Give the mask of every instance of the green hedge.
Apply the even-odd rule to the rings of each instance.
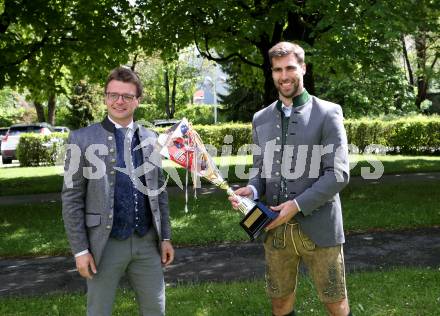
[[[440,116],[434,116],[426,117],[419,116],[415,117],[405,118],[391,120],[373,119],[345,120],[345,126],[347,131],[348,143],[357,146],[360,152],[364,152],[369,145],[381,145],[385,147],[388,153],[397,153],[407,155],[413,155],[440,154]],[[44,136],[36,134],[22,134],[18,148],[18,158],[22,166],[54,165],[62,143],[60,139],[66,140],[68,134],[55,133],[49,136]],[[216,147],[218,156],[223,152],[222,147],[230,144],[232,154],[236,154],[239,148],[252,142],[251,131],[251,124],[232,123],[217,125],[193,125],[200,135],[204,143]],[[163,132],[166,128],[156,128],[157,133]]]
[[[217,150],[218,157],[222,152],[222,146],[228,145],[232,145],[232,154],[236,154],[238,149],[243,145],[252,143],[252,137],[251,126],[250,124],[236,123],[229,123],[231,124],[211,125],[193,125],[194,129],[198,132],[205,145],[209,145],[214,146]],[[159,133],[165,132],[166,128],[154,128]]]
[[[17,157],[20,163],[20,166],[26,167],[30,166],[49,165],[55,165],[55,163],[60,157],[60,155],[63,145],[67,138],[68,134],[66,133],[53,133],[49,135],[43,135],[31,133],[25,133],[20,136],[19,143],[17,147]]]
[[[360,152],[364,152],[371,145],[381,145],[386,148],[387,153],[393,154],[395,153],[407,155],[424,155],[429,154],[440,155],[440,116],[415,116],[411,117],[390,120],[382,119],[369,119],[347,120],[343,123],[347,131],[348,143],[357,146]],[[252,141],[250,124],[242,124],[234,123],[232,124],[213,125],[209,126],[197,125],[193,126],[197,130],[205,144],[210,144],[216,147],[220,155],[224,140],[226,135],[232,135],[232,153],[236,154],[238,149],[245,144],[250,144]]]
[[[346,120],[345,124],[349,144],[353,144],[357,146],[362,153],[368,145],[374,144],[378,144],[386,147],[388,153],[395,153],[411,155],[432,154],[440,154],[440,116],[431,116],[427,117],[421,116],[415,116],[411,117],[391,120],[377,119],[368,119]]]

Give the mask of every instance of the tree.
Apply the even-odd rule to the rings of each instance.
[[[143,55],[143,57],[138,57],[136,68],[143,80],[144,88],[144,102],[158,105],[160,108],[164,109],[168,119],[173,118],[178,106],[182,106],[190,102],[195,89],[195,84],[198,78],[198,72],[192,60],[191,49],[180,51],[179,57],[175,56],[167,58],[165,55],[159,56],[156,54],[150,57]]]
[[[98,87],[92,85],[83,80],[76,84],[73,88],[71,96],[69,99],[69,103],[67,107],[71,115],[69,120],[68,125],[73,128],[78,128],[87,126],[98,118],[99,112],[99,106],[102,102],[102,90]]]
[[[394,95],[401,92],[401,83],[386,75],[398,72],[394,54],[399,47],[401,31],[405,28],[406,19],[415,1],[391,1],[313,0],[296,1],[288,0],[227,0],[223,1],[209,0],[201,2],[190,0],[164,3],[158,0],[139,1],[148,25],[145,37],[154,39],[164,49],[173,49],[176,45],[181,47],[193,43],[197,46],[201,55],[209,59],[224,64],[244,64],[257,69],[263,81],[263,105],[273,101],[276,95],[271,76],[270,63],[267,52],[274,44],[282,40],[296,41],[306,49],[307,73],[305,79],[305,86],[311,93],[322,92],[327,83],[321,84],[322,80],[330,83],[339,80],[363,83],[367,77],[372,79],[373,84],[390,86],[393,81],[396,85],[396,91],[382,91],[389,94],[383,100],[399,100],[402,96]],[[363,95],[368,95],[368,88],[361,85],[354,87]],[[250,83],[254,80],[244,79]]]
[[[402,51],[408,76],[408,83],[416,92],[416,98],[415,102],[418,109],[421,110],[421,104],[427,97],[427,93],[431,83],[440,73],[438,65],[438,61],[440,56],[440,6],[437,2],[428,0],[417,1],[414,6],[407,24],[407,29],[403,32],[401,36]],[[408,52],[409,49],[412,57]]]
[[[67,93],[71,84],[85,78],[91,81],[103,80],[109,69],[127,61],[133,39],[137,36],[133,29],[134,22],[131,18],[132,6],[126,0],[102,0],[96,1],[76,0],[68,1],[46,0],[5,0],[0,17],[0,53],[2,60],[0,67],[0,88],[6,84],[21,89],[28,89],[36,107],[39,120],[54,123],[56,96],[62,93]],[[46,118],[43,105],[46,101],[48,110]]]

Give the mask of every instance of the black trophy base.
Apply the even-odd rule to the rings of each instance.
[[[260,236],[266,226],[274,219],[278,216],[278,212],[271,211],[267,206],[259,202],[246,214],[246,216],[241,220],[240,224],[249,236],[251,240],[253,240]]]

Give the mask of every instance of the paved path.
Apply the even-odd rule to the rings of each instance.
[[[348,274],[354,271],[375,270],[403,266],[407,267],[416,266],[440,268],[440,227],[407,231],[365,233],[348,235],[344,250]],[[203,281],[228,281],[264,278],[264,257],[261,243],[226,244],[206,247],[188,247],[176,249],[176,258],[173,264],[165,270],[165,279],[168,284],[191,283]],[[85,291],[85,283],[77,274],[72,257],[40,257],[28,259],[0,259],[0,296],[17,295],[38,295],[60,291]],[[124,286],[128,282],[123,281]]]

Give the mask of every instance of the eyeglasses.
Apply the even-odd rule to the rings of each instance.
[[[118,101],[120,97],[122,97],[123,102],[128,103],[133,101],[136,97],[135,95],[129,94],[125,94],[111,93],[107,92],[105,94],[107,98],[110,102],[114,102]]]

